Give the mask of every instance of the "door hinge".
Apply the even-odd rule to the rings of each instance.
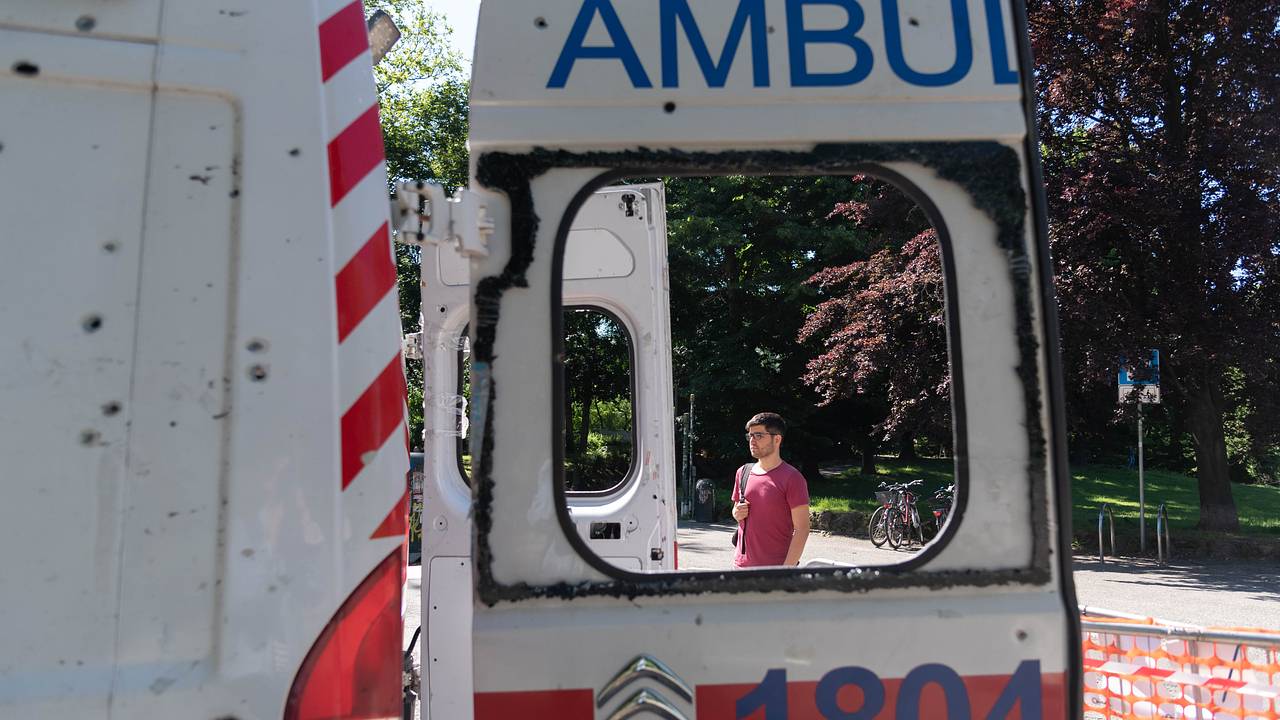
[[[401,183],[397,187],[391,210],[397,242],[421,247],[427,244],[453,243],[460,254],[466,257],[482,258],[488,256],[489,237],[495,230],[494,217],[499,206],[507,200],[500,194],[463,188],[448,196],[443,186],[436,183],[418,181]]]
[[[405,360],[423,360],[422,332],[405,334],[402,339],[402,353]]]

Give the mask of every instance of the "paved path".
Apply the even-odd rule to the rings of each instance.
[[[727,524],[680,522],[677,538],[679,543],[679,564],[681,570],[717,570],[732,569],[734,547],[729,542],[736,526]],[[918,549],[895,551],[886,546],[877,550],[869,541],[839,536],[828,536],[818,532],[810,534],[801,562],[820,559],[865,566],[896,564],[911,556]]]
[[[1075,574],[1078,601],[1082,604],[1198,625],[1252,627],[1280,630],[1280,564],[1256,562],[1178,561],[1162,567],[1152,560],[1124,559],[1102,563],[1092,556],[1075,556]]]
[[[1150,560],[1124,559],[1102,563],[1092,556],[1076,556],[1074,576],[1079,604],[1197,625],[1252,627],[1280,630],[1280,564],[1251,562],[1181,561],[1162,567]],[[679,525],[680,569],[717,570],[732,567],[731,525],[686,523]],[[865,566],[885,565],[900,562],[911,553],[875,547],[867,540],[813,533],[807,544],[801,562],[821,558]]]

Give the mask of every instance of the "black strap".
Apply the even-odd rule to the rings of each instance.
[[[738,475],[738,502],[745,502],[745,493],[746,483],[750,473],[751,463],[743,465],[740,469]],[[739,540],[739,553],[745,553],[745,540],[746,518],[740,524],[740,530],[738,534]]]

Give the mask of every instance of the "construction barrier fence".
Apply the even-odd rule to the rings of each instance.
[[[1084,720],[1176,719],[1181,720],[1280,720],[1280,632],[1237,628],[1201,628],[1086,608],[1082,614]]]

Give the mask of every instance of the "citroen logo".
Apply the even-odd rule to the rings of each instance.
[[[639,655],[631,661],[596,695],[596,708],[601,708],[630,685],[643,679],[650,679],[670,690],[687,703],[693,702],[693,692],[689,685],[666,665],[650,655]],[[625,720],[647,714],[668,720],[687,720],[687,716],[657,689],[645,688],[633,694],[608,716],[608,720]]]

